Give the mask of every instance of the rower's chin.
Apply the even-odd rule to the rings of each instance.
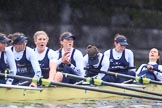
[[[42,48],[46,46],[43,45],[38,46]]]

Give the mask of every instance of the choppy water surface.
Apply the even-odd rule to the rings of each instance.
[[[162,102],[156,101],[150,101],[150,100],[148,101],[144,100],[140,101],[142,100],[135,98],[133,99],[124,99],[120,101],[112,101],[104,100],[96,101],[90,100],[86,101],[83,103],[66,104],[62,104],[48,103],[33,103],[35,104],[31,103],[14,103],[2,104],[1,103],[0,108],[161,108],[162,104]]]

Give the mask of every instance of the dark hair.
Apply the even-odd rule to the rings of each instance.
[[[87,52],[88,56],[93,57],[97,54],[99,53],[99,52],[98,48],[94,45],[88,45],[87,48]]]
[[[8,38],[12,40],[12,41],[16,40],[19,36],[26,36],[24,34],[19,32],[14,32],[16,33],[10,34],[9,33]]]
[[[114,40],[115,40],[120,37],[126,39],[127,39],[126,36],[122,35],[118,33],[116,34],[115,35]]]
[[[156,62],[158,64],[160,64],[160,53],[158,49],[159,60],[158,58]]]
[[[9,44],[12,42],[6,35],[7,34],[0,33],[0,42],[3,42]]]
[[[149,54],[152,49],[156,49],[158,52],[159,59],[156,60],[156,63],[159,64],[160,64],[160,53],[158,49],[156,48],[151,48],[149,52]]]

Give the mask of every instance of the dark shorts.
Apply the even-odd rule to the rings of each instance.
[[[0,79],[0,84],[6,84],[6,80],[4,79]]]
[[[148,78],[152,80],[158,80],[154,74],[153,72],[146,70],[142,71],[137,75],[139,76]]]
[[[99,74],[96,72],[94,72],[86,71],[86,73],[85,77],[93,77]]]
[[[63,73],[69,73],[67,74],[77,75],[77,73],[70,67],[66,65],[63,67]],[[79,81],[80,81],[80,80],[68,78],[64,76],[63,75],[63,79],[62,82],[65,83],[73,84]]]
[[[63,81],[63,83],[76,84],[74,83],[78,82],[82,80],[75,79],[71,79],[64,76],[63,77],[62,83]]]
[[[21,79],[14,79],[12,84],[15,85],[28,86],[30,85],[32,81],[29,81]],[[19,76],[23,76],[33,78],[34,74],[33,76],[33,73],[29,73],[31,74],[28,73],[26,74],[16,74]]]

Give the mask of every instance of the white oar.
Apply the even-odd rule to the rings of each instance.
[[[42,91],[44,89],[42,88],[38,88],[26,86],[24,86],[12,85],[0,84],[0,88],[14,89],[18,89],[29,90],[33,90]]]

